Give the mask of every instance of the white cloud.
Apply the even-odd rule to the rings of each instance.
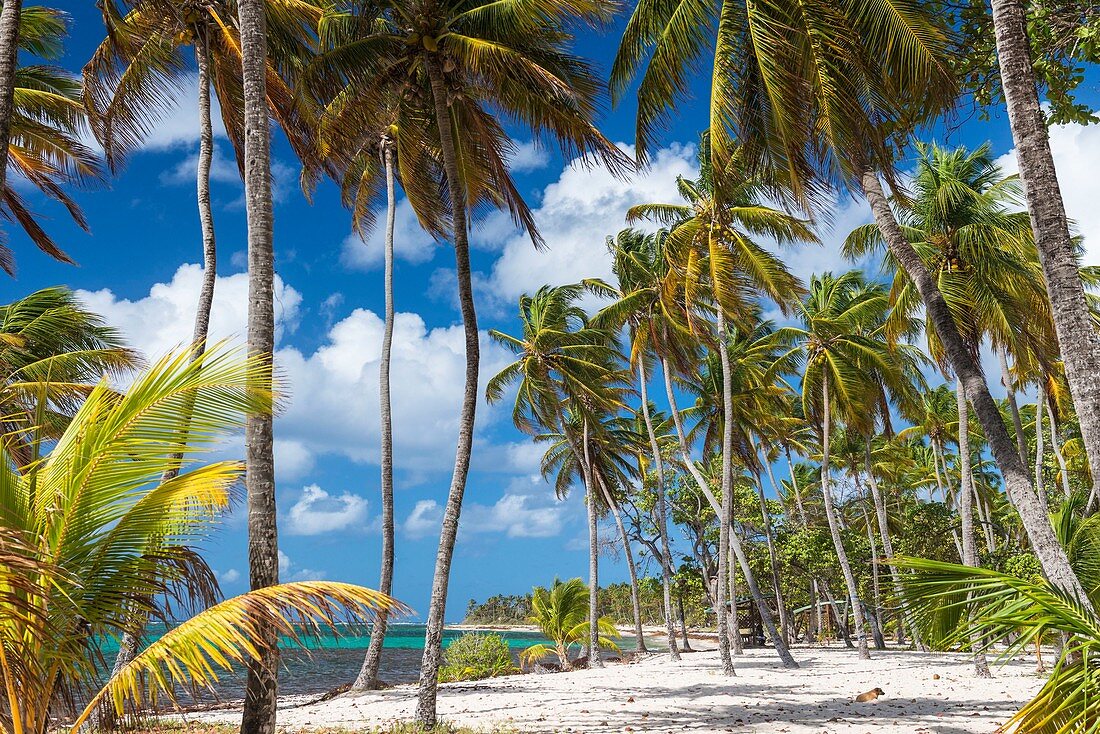
[[[319,455],[338,454],[357,462],[377,463],[380,432],[378,381],[383,322],[374,312],[360,309],[335,322],[320,347],[312,351],[286,346],[276,352],[276,363],[283,380],[286,408],[276,421],[276,467],[280,480],[293,481],[307,475]],[[399,313],[396,318],[391,372],[396,467],[417,482],[452,467],[465,367],[465,352],[462,326],[428,328],[419,314]],[[78,293],[84,302],[122,332],[130,344],[154,359],[187,343],[191,334],[202,269],[195,265],[180,266],[170,282],[153,285],[146,296],[128,301],[107,290]],[[229,337],[243,343],[247,311],[247,277],[244,273],[218,278],[211,320],[211,340]],[[475,467],[498,473],[531,470],[531,458],[487,438],[487,431],[499,414],[483,405],[479,408]],[[296,327],[302,298],[295,289],[277,279],[276,288],[277,321],[280,335]],[[486,380],[508,363],[510,356],[483,335],[480,396]]]
[[[514,478],[498,501],[490,505],[466,501],[462,510],[460,533],[485,535],[500,534],[510,538],[541,538],[558,536],[564,525],[564,519],[570,508],[569,503],[557,501],[552,491],[538,475]],[[443,515],[443,508],[436,500],[419,500],[403,523],[404,533],[415,539],[434,536],[439,532]]]
[[[1100,265],[1100,208],[1095,204],[1100,197],[1100,182],[1096,175],[1096,161],[1100,159],[1100,127],[1093,125],[1068,124],[1050,127],[1050,142],[1067,215],[1077,223],[1079,233],[1084,236],[1085,264]],[[1015,148],[998,158],[996,162],[1008,173],[1015,173],[1019,170]]]
[[[287,514],[286,527],[290,535],[320,535],[363,526],[367,517],[368,503],[365,498],[346,492],[338,496],[332,495],[316,485],[309,485],[304,488],[299,498],[290,508]]]
[[[618,180],[603,167],[586,168],[575,160],[563,170],[558,180],[546,187],[541,204],[533,214],[547,245],[547,251],[536,251],[526,237],[517,235],[508,240],[484,288],[509,304],[523,292],[532,292],[552,278],[555,284],[574,282],[587,277],[610,277],[612,263],[604,245],[605,237],[625,227],[625,213],[631,205],[648,202],[673,202],[679,200],[675,180],[678,175],[690,177],[696,175],[695,150],[692,146],[673,145],[659,151],[648,168],[627,181]],[[630,155],[634,152],[626,146],[622,146]]]
[[[419,500],[402,525],[406,534],[415,539],[432,536],[440,531],[443,515],[443,508],[434,500]]]
[[[515,150],[509,161],[509,166],[512,172],[521,173],[540,169],[545,167],[550,161],[549,152],[535,141],[527,141],[517,145]]]
[[[433,257],[437,242],[422,229],[412,208],[407,199],[401,197],[397,203],[395,211],[394,255],[396,260],[403,260],[415,264],[429,261]],[[380,211],[373,226],[367,234],[365,241],[353,232],[344,239],[341,254],[341,262],[347,267],[360,270],[369,270],[381,267],[384,260],[385,211]]]
[[[378,404],[378,382],[383,321],[373,312],[359,308],[329,329],[327,341],[311,354],[290,347],[278,351],[277,361],[290,386],[290,403],[277,425],[277,434],[285,440],[295,441],[317,453],[337,453],[359,462],[377,463],[380,428]],[[419,314],[398,313],[395,320],[391,372],[395,464],[398,468],[425,473],[448,470],[452,465],[465,367],[463,328],[456,326],[428,329]],[[501,348],[482,337],[482,384],[506,364],[508,358]],[[487,443],[479,432],[478,460],[499,471],[510,468],[504,448]],[[480,410],[478,428],[480,432],[493,420],[491,411]]]
[[[185,263],[177,269],[170,282],[153,284],[146,296],[132,300],[120,298],[108,289],[96,291],[77,291],[77,295],[90,310],[104,317],[107,323],[119,329],[132,346],[154,359],[188,343],[191,338],[202,274],[201,266]],[[228,338],[243,343],[247,320],[247,275],[242,273],[217,278],[210,323],[210,342]],[[296,327],[302,296],[276,276],[275,283],[275,299],[277,339]]]
[[[215,573],[220,584],[232,584],[236,582],[241,578],[241,573],[236,569],[232,568],[222,572]]]
[[[291,558],[280,549],[278,552],[278,559],[279,577],[281,582],[292,581],[299,581],[322,580],[327,576],[326,572],[308,568],[301,567],[290,559]]]

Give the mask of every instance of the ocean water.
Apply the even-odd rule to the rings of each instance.
[[[342,629],[338,635],[303,637],[300,645],[285,639],[280,645],[283,650],[279,680],[281,695],[319,695],[353,682],[358,673],[370,639],[369,631],[359,627]],[[380,676],[388,684],[410,683],[418,680],[425,628],[423,624],[397,623],[388,627]],[[530,645],[547,641],[540,633],[517,630],[491,630],[505,639],[517,661],[519,653]],[[216,699],[233,700],[243,697],[244,673],[238,670],[221,678],[216,690]],[[117,648],[116,640],[107,640],[100,646],[106,661],[112,661]],[[447,628],[444,632],[444,648],[453,640],[473,630]],[[617,643],[625,653],[636,648],[633,635],[625,635]],[[164,631],[163,627],[150,629],[150,636],[156,636]],[[647,645],[659,648],[660,642],[647,640]]]

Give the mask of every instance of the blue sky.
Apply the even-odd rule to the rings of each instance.
[[[356,239],[332,184],[322,184],[310,207],[297,187],[297,166],[286,144],[275,142],[277,294],[280,333],[277,360],[288,387],[288,407],[276,424],[280,544],[284,557],[283,578],[326,578],[376,585],[379,549],[377,374],[382,302],[379,238]],[[123,171],[105,187],[77,194],[92,226],[90,236],[73,227],[59,208],[35,201],[48,229],[78,263],[76,268],[50,261],[8,226],[6,230],[18,257],[18,279],[0,281],[0,297],[10,300],[47,285],[68,284],[152,358],[185,342],[191,333],[201,252],[194,191],[197,118],[193,84]],[[418,231],[407,205],[399,204],[397,224],[396,319],[394,383],[397,538],[396,595],[420,612],[426,611],[440,515],[450,476],[462,375],[461,329],[455,305],[451,251]],[[644,201],[675,200],[674,176],[693,174],[694,143],[703,119],[698,101],[683,104],[650,169],[625,183],[602,171],[578,168],[517,132],[521,148],[512,166],[550,249],[539,253],[515,233],[506,217],[491,215],[473,224],[474,265],[482,329],[514,329],[514,301],[545,282],[560,283],[609,274],[603,238],[621,228],[626,207]],[[586,576],[587,535],[578,493],[561,503],[538,475],[538,451],[509,424],[508,408],[480,405],[476,446],[452,580],[448,619],[460,619],[467,599],[526,591],[557,576]],[[245,326],[244,221],[242,190],[228,143],[220,137],[212,187],[220,258],[212,336],[241,338]],[[1054,144],[1069,208],[1086,237],[1100,228],[1093,161],[1100,160],[1100,130],[1073,126],[1054,130]],[[206,547],[228,595],[245,590],[247,572],[244,514],[239,508]],[[840,201],[825,246],[787,253],[793,270],[804,278],[813,272],[846,269],[835,245],[848,229],[869,219],[862,202]],[[78,71],[101,39],[102,27],[93,3],[73,3],[66,67]],[[996,111],[988,123],[971,119],[953,126],[946,142],[974,145],[990,139],[999,155],[1011,152],[1007,118]],[[607,112],[599,124],[608,137],[629,146],[633,138],[633,110],[629,102]],[[615,31],[581,37],[578,49],[606,69],[615,46]],[[499,348],[485,344],[482,373],[489,376],[507,362]],[[626,571],[618,558],[605,559],[602,581],[626,580]],[[1100,265],[1100,247],[1088,259]],[[1096,101],[1094,88],[1083,98]]]

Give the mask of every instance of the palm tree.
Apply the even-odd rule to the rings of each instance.
[[[32,243],[52,258],[70,264],[74,262],[44,229],[6,172],[8,165],[24,181],[32,185],[44,196],[62,205],[76,225],[87,231],[88,224],[79,206],[65,189],[71,186],[81,187],[100,180],[103,175],[100,159],[82,140],[86,118],[80,99],[80,82],[68,71],[47,64],[18,65],[15,71],[13,105],[6,130],[5,175],[0,183],[0,204],[4,216],[22,229]],[[41,7],[30,7],[20,11],[19,43],[22,49],[49,62],[60,58],[67,29],[64,15],[58,11]],[[15,274],[14,256],[6,244],[0,242],[0,267],[11,276]]]
[[[25,468],[35,459],[34,448],[40,441],[55,441],[62,434],[93,385],[105,375],[121,376],[141,363],[140,358],[126,346],[118,332],[105,324],[100,317],[84,308],[71,291],[58,287],[41,290],[0,307],[0,405],[0,442],[16,468]]]
[[[568,657],[570,646],[590,644],[594,627],[598,646],[589,650],[590,655],[600,648],[617,650],[614,640],[620,636],[618,630],[608,617],[599,618],[594,626],[587,615],[587,599],[589,592],[581,578],[574,578],[564,582],[556,579],[550,588],[536,587],[533,591],[531,599],[531,614],[526,621],[538,626],[542,633],[552,644],[539,643],[526,648],[521,655],[521,661],[525,664],[534,663],[552,652],[557,655],[562,669],[567,671],[573,665]]]
[[[542,428],[561,433],[569,443],[581,472],[586,494],[590,547],[589,569],[590,621],[598,620],[598,550],[597,525],[598,491],[591,458],[590,439],[603,414],[616,412],[621,406],[619,358],[608,332],[590,326],[585,313],[575,303],[585,286],[577,285],[556,287],[543,286],[534,296],[522,295],[518,305],[523,334],[517,338],[492,329],[489,336],[515,354],[517,359],[488,381],[485,394],[489,403],[499,402],[511,385],[518,384],[513,410],[513,422],[518,429],[533,434]],[[589,667],[601,667],[596,624],[591,627]]]
[[[0,8],[0,191],[7,188],[7,166],[9,154],[8,150],[15,107],[14,101],[22,19],[22,0],[6,0]]]
[[[821,425],[822,445],[821,486],[829,528],[844,578],[855,623],[860,657],[869,657],[862,608],[854,575],[841,539],[830,476],[831,463],[830,442],[834,410],[848,425],[873,425],[874,417],[882,412],[881,394],[883,386],[900,392],[907,378],[899,364],[899,354],[885,338],[882,328],[887,312],[887,298],[883,287],[867,283],[859,272],[851,271],[837,277],[829,273],[812,278],[809,296],[798,311],[802,327],[787,327],[779,331],[796,341],[805,356],[805,369],[801,384],[803,412]]]
[[[443,519],[432,594],[426,622],[425,645],[416,718],[421,725],[433,726],[449,572],[469,466],[478,391],[479,340],[469,258],[468,210],[485,197],[508,207],[539,242],[533,223],[516,204],[520,199],[508,176],[506,161],[512,146],[497,117],[501,114],[559,143],[565,153],[600,159],[618,173],[628,168],[624,155],[596,130],[592,122],[597,111],[600,87],[589,65],[569,52],[572,24],[601,25],[609,20],[616,6],[609,0],[560,1],[543,4],[537,16],[516,12],[511,4],[480,0],[387,0],[370,6],[357,25],[370,31],[353,33],[338,53],[345,59],[361,59],[357,72],[346,81],[345,98],[358,100],[358,110],[376,109],[379,116],[393,114],[385,100],[405,99],[398,131],[417,148],[437,149],[448,196],[446,211],[455,252],[460,311],[463,322],[467,363],[454,470]],[[482,150],[474,159],[490,161],[489,176],[472,176],[460,166],[460,154],[474,148]],[[413,165],[417,154],[408,157],[398,139],[398,161],[401,166]],[[365,130],[383,130],[379,121],[365,121]]]
[[[672,323],[681,330],[694,330],[698,310],[715,306],[715,341],[722,371],[723,416],[733,415],[732,380],[726,317],[737,323],[751,322],[757,313],[755,299],[763,295],[785,308],[801,291],[801,284],[780,261],[754,240],[764,235],[781,244],[817,241],[805,221],[762,203],[768,186],[748,172],[740,158],[725,159],[721,176],[717,175],[710,135],[704,134],[699,147],[700,177],[693,181],[681,177],[676,181],[685,204],[654,203],[638,205],[628,210],[628,221],[647,218],[670,226],[666,254],[668,269],[662,291],[665,313],[683,314]],[[787,667],[797,667],[764,604],[736,533],[729,533],[729,512],[720,507],[694,463],[684,437],[672,391],[668,359],[662,361],[667,389],[685,464],[702,491],[714,505],[730,547],[738,562],[778,653]],[[723,504],[732,502],[734,421],[723,420],[721,450],[722,470],[721,491]],[[719,562],[727,556],[724,542]],[[720,179],[724,188],[720,197],[717,185]],[[719,597],[719,616],[725,612]],[[732,674],[732,662],[724,667]]]
[[[102,638],[133,630],[135,607],[162,620],[178,609],[201,609],[218,600],[217,580],[195,548],[230,505],[244,469],[240,461],[200,462],[241,424],[243,413],[271,410],[272,394],[259,379],[268,368],[262,359],[244,360],[231,350],[219,349],[194,362],[186,350],[162,359],[120,395],[102,381],[94,387],[68,427],[46,448],[34,446],[41,458],[20,474],[6,450],[0,452],[0,674],[7,683],[5,733],[46,731],[58,710],[102,683],[96,647]],[[346,584],[314,582],[274,587],[223,602],[182,623],[149,646],[115,675],[77,711],[73,732],[108,699],[121,715],[123,703],[174,696],[180,685],[212,685],[218,674],[261,653],[260,631],[265,624],[293,637],[341,619],[366,620],[380,607],[404,608],[382,594]],[[185,469],[168,481],[158,481],[171,464]]]
[[[267,100],[268,54],[265,0],[238,0],[238,16],[242,69],[244,140],[243,164],[247,223],[248,301],[247,350],[251,358],[264,363],[266,367],[256,379],[263,386],[272,386],[272,362],[275,345],[273,220],[269,117]],[[277,523],[274,468],[273,419],[271,411],[255,411],[248,414],[245,429],[250,585],[256,591],[279,583]],[[257,624],[263,644],[263,654],[249,663],[241,728],[241,734],[274,734],[277,709],[277,675],[278,655],[276,627]]]
[[[1100,385],[1095,377],[1100,371],[1100,337],[1093,325],[1088,302],[1078,270],[1078,253],[1065,211],[1049,141],[1046,119],[1039,100],[1027,31],[1026,4],[1020,0],[992,0],[991,5],[1001,83],[1031,224],[1044,275],[1059,346],[1066,365],[1066,376],[1080,420],[1082,436],[1093,476],[1100,477]]]
[[[630,346],[630,363],[635,365],[641,401],[641,412],[649,442],[657,477],[655,511],[657,531],[661,544],[663,608],[670,658],[679,661],[680,655],[677,647],[672,606],[672,575],[670,542],[668,538],[665,469],[649,405],[647,366],[651,351],[663,353],[667,359],[671,353],[681,360],[679,342],[668,338],[670,332],[664,312],[661,293],[668,268],[665,250],[668,232],[662,229],[654,233],[644,233],[635,229],[623,229],[616,236],[607,238],[607,245],[612,257],[612,269],[617,281],[615,287],[593,279],[585,281],[586,286],[598,294],[616,299],[593,317],[593,325],[618,330],[625,325],[629,328]]]
[[[634,427],[634,420],[630,417],[601,415],[590,427],[585,448],[593,481],[599,489],[600,510],[610,512],[618,529],[630,578],[630,590],[637,651],[647,652],[642,625],[642,617],[638,578],[630,538],[623,521],[620,506],[630,491],[633,480],[638,477],[639,471],[633,460],[645,443]],[[551,442],[541,462],[541,471],[544,478],[552,479],[559,499],[565,498],[576,480],[583,481],[584,475],[567,434],[567,432],[542,434],[535,437],[536,442]],[[574,434],[583,432],[583,425],[570,428]]]

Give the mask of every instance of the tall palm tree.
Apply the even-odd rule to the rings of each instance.
[[[1100,476],[1100,385],[1095,377],[1100,371],[1100,335],[1093,326],[1088,302],[1078,270],[1078,252],[1070,230],[1051,150],[1045,115],[1040,104],[1028,37],[1026,4],[1020,0],[992,0],[991,5],[1001,83],[1035,243],[1039,253],[1059,344],[1066,367],[1066,376],[1080,420],[1082,436],[1093,476]]]
[[[9,154],[8,148],[15,105],[14,98],[20,41],[20,32],[22,8],[22,0],[6,0],[0,8],[0,190],[5,189],[7,184],[7,166]]]
[[[668,270],[662,290],[666,313],[681,314],[674,327],[690,332],[696,331],[699,310],[713,308],[715,333],[704,337],[716,345],[721,367],[723,416],[733,415],[732,379],[726,318],[737,324],[751,323],[757,312],[757,298],[767,297],[785,309],[803,287],[778,258],[763,248],[755,239],[763,235],[781,244],[817,241],[805,221],[763,203],[768,186],[750,173],[740,157],[724,159],[720,176],[709,133],[702,136],[699,153],[700,174],[696,180],[676,179],[685,204],[651,203],[637,205],[628,210],[628,220],[650,219],[670,226],[667,251]],[[685,465],[715,508],[728,540],[779,655],[787,667],[797,666],[767,611],[736,533],[729,533],[729,515],[717,502],[690,456],[675,406],[668,360],[662,362]],[[720,457],[722,464],[721,494],[723,503],[731,502],[733,486],[734,421],[723,420]]]
[[[273,209],[271,178],[269,107],[267,103],[268,52],[266,10],[263,0],[239,0],[238,18],[242,68],[244,139],[243,163],[247,225],[248,301],[247,349],[251,359],[262,360],[267,368],[256,378],[259,385],[272,385],[275,339],[274,290]],[[273,421],[271,411],[249,413],[245,428],[250,586],[253,590],[279,584],[278,546],[274,466]],[[242,734],[274,734],[277,709],[277,676],[278,654],[276,629],[264,624],[258,630],[265,644],[263,654],[248,666],[241,730]]]
[[[838,276],[826,274],[811,279],[810,294],[798,311],[801,327],[787,327],[779,331],[796,340],[805,357],[805,369],[801,384],[803,412],[820,426],[822,441],[821,486],[830,532],[844,578],[855,623],[860,657],[869,657],[862,608],[854,575],[842,542],[831,480],[831,431],[835,413],[845,423],[858,425],[882,411],[877,385],[901,386],[907,380],[898,364],[896,352],[881,330],[889,307],[885,290],[877,285],[867,283],[856,270]]]
[[[634,457],[643,449],[645,441],[634,428],[634,419],[626,416],[601,415],[589,428],[585,450],[589,461],[592,479],[599,491],[600,510],[610,512],[619,532],[630,579],[631,599],[637,651],[646,652],[638,580],[631,540],[623,521],[620,507],[639,473]],[[552,479],[559,499],[565,498],[576,481],[583,481],[584,475],[567,433],[549,433],[536,436],[536,442],[550,442],[541,462],[541,471],[545,479]],[[571,427],[573,433],[584,433],[582,425]]]
[[[513,408],[513,422],[519,430],[532,434],[542,428],[561,433],[569,443],[580,469],[585,489],[590,543],[589,574],[590,614],[589,667],[602,667],[598,638],[598,553],[597,520],[600,489],[594,476],[590,440],[603,414],[616,412],[621,406],[622,378],[618,355],[609,332],[590,326],[586,314],[574,302],[584,291],[584,285],[554,287],[544,286],[533,296],[523,295],[518,304],[523,333],[517,338],[492,329],[489,336],[515,354],[517,359],[490,379],[486,386],[486,398],[491,404],[501,400],[510,386],[517,385],[517,393]]]
[[[592,279],[585,281],[586,286],[598,294],[615,299],[594,316],[592,324],[618,330],[627,325],[630,341],[629,363],[635,365],[641,401],[641,412],[649,442],[657,477],[655,511],[657,531],[661,543],[662,569],[663,610],[670,657],[676,661],[680,657],[676,641],[672,603],[672,575],[670,542],[668,538],[665,469],[649,404],[647,365],[652,351],[682,360],[682,345],[669,327],[662,300],[662,288],[669,269],[664,247],[669,233],[663,229],[653,233],[644,233],[635,229],[623,229],[615,236],[607,238],[607,245],[612,257],[612,269],[617,282],[614,286]]]
[[[542,4],[537,14],[517,13],[512,4],[481,0],[384,0],[367,7],[357,26],[370,32],[354,32],[338,53],[346,59],[360,58],[357,72],[347,80],[344,96],[361,101],[378,100],[379,105],[359,104],[361,110],[377,109],[379,115],[391,114],[382,101],[405,98],[410,103],[397,126],[403,137],[423,150],[426,145],[438,151],[446,186],[449,232],[434,232],[451,238],[455,252],[459,302],[465,337],[466,371],[454,470],[445,508],[432,592],[426,622],[425,643],[416,720],[428,727],[436,723],[436,698],[448,580],[471,454],[478,392],[479,338],[470,267],[468,209],[486,196],[506,207],[540,241],[508,176],[507,157],[513,147],[499,120],[501,114],[560,144],[564,152],[602,161],[619,173],[629,168],[623,155],[593,125],[601,89],[589,65],[569,52],[572,24],[599,26],[609,21],[616,5],[609,0],[554,1]],[[481,177],[460,166],[461,153],[480,147],[480,157],[493,163]],[[399,138],[398,164],[413,165],[418,156],[407,156]],[[380,130],[381,124],[367,124],[366,129]],[[437,189],[421,198],[439,195]]]

